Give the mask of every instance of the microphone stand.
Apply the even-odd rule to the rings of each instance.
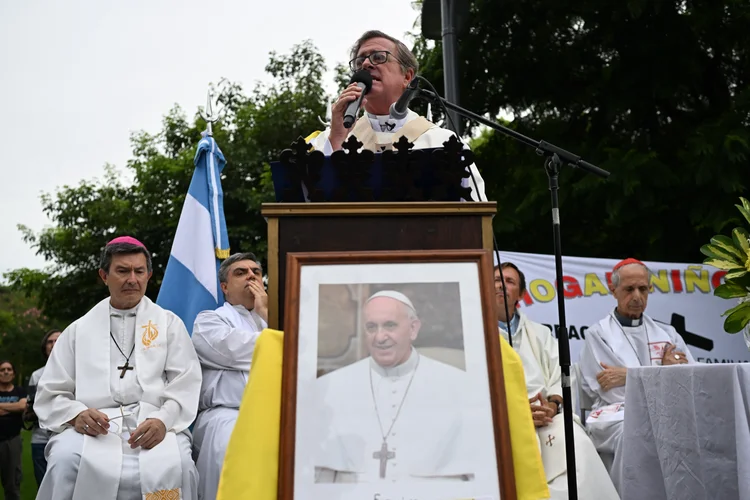
[[[420,89],[419,94],[427,99],[439,101],[442,105],[466,117],[474,120],[535,149],[536,154],[544,157],[544,167],[549,179],[549,189],[551,193],[553,234],[557,288],[557,300],[559,319],[558,341],[559,361],[562,374],[562,382],[567,474],[569,500],[578,500],[576,475],[574,433],[573,429],[569,339],[566,323],[564,300],[559,200],[558,196],[559,184],[558,180],[561,167],[566,164],[576,167],[603,178],[610,176],[608,172],[559,147],[545,141],[537,141],[465,109],[442,98],[436,92]],[[508,318],[509,326],[510,331],[510,318]]]

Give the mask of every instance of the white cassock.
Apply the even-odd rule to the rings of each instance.
[[[116,500],[197,499],[198,476],[191,455],[191,441],[188,429],[197,412],[201,378],[200,365],[186,328],[180,318],[144,297],[135,308],[127,310],[113,309],[108,297],[64,330],[53,349],[38,387],[34,408],[42,427],[53,432],[45,451],[48,467],[37,496],[38,500]],[[139,447],[133,450],[127,442],[131,431],[148,418],[157,418],[163,422],[167,430],[164,440],[149,451]],[[94,437],[78,433],[68,422],[88,407],[97,409],[110,417],[109,434]],[[123,353],[131,355],[128,366],[135,367],[120,377],[126,359],[110,337],[110,331]]]
[[[626,387],[622,386],[605,391],[601,389],[596,377],[598,373],[604,370],[601,363],[614,367],[660,366],[664,349],[668,343],[675,345],[678,351],[685,353],[689,363],[695,363],[694,359],[681,336],[670,325],[658,324],[644,313],[641,320],[635,320],[636,326],[623,326],[612,311],[610,314],[595,324],[590,326],[586,333],[585,343],[579,361],[582,378],[580,382],[583,388],[595,401],[592,412],[587,419],[587,426],[593,442],[608,469],[616,488],[620,488],[622,467],[620,455]]]
[[[203,311],[196,318],[193,329],[192,340],[202,367],[203,377],[199,406],[199,412],[193,432],[194,455],[199,474],[199,499],[212,500],[216,498],[225,452],[235,424],[248,378],[255,345],[259,336],[267,324],[255,311],[248,311],[243,305],[232,305],[227,303],[213,311]]]
[[[317,399],[320,413],[317,419],[321,444],[315,460],[316,483],[366,483],[380,481],[395,482],[403,480],[446,480],[461,481],[472,480],[476,471],[471,459],[480,455],[470,450],[479,444],[468,437],[469,431],[462,412],[465,408],[461,394],[469,392],[471,387],[465,372],[422,355],[412,348],[412,354],[406,362],[394,368],[382,368],[370,357],[320,377],[317,382]]]
[[[518,353],[523,365],[528,395],[530,399],[540,393],[546,398],[552,395],[562,396],[561,377],[558,344],[548,327],[530,320],[523,312],[517,310],[517,317],[511,322],[513,332],[512,347]],[[593,444],[580,422],[578,416],[573,414],[576,469],[576,477],[579,499],[584,500],[595,500],[620,499],[608,473]],[[562,413],[558,413],[550,424],[536,429],[549,490],[552,499],[559,500],[568,499],[567,473],[564,418]],[[507,332],[501,327],[500,332],[507,341]]]
[[[373,115],[366,113],[360,117],[352,128],[347,137],[354,135],[363,145],[363,149],[379,152],[388,149],[392,149],[392,145],[404,135],[414,145],[414,149],[421,149],[442,148],[444,143],[455,135],[452,131],[440,127],[409,109],[407,116],[400,120],[396,120],[386,115]],[[463,179],[462,186],[472,188],[472,200],[477,201],[487,201],[484,182],[476,166],[473,162],[468,168],[471,174],[469,178]],[[317,150],[323,152],[325,156],[331,156],[333,149],[328,139],[330,128],[326,129],[308,141]]]

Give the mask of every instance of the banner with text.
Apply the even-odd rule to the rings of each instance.
[[[648,300],[646,312],[655,321],[672,325],[683,338],[697,361],[707,363],[727,363],[750,362],[750,355],[742,334],[729,334],[724,331],[722,313],[737,303],[736,300],[721,299],[713,295],[714,289],[721,284],[725,271],[700,264],[672,263],[643,261],[652,272],[651,283],[653,288]],[[583,347],[587,329],[614,309],[616,302],[609,289],[612,268],[621,259],[607,259],[563,257],[563,274],[566,320],[570,341],[571,363],[577,362]],[[556,284],[555,256],[513,252],[500,252],[502,262],[513,262],[525,274],[527,289],[520,306],[530,319],[548,325],[555,333],[559,329]]]

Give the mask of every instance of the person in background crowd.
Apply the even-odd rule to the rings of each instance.
[[[51,432],[41,429],[39,426],[38,420],[33,410],[33,402],[37,386],[42,376],[45,367],[43,366],[33,372],[29,380],[28,403],[24,415],[24,421],[31,423],[31,453],[35,478],[38,486],[40,485],[46,471],[47,463],[44,454],[45,448],[51,434]],[[61,332],[59,329],[51,329],[44,336],[41,343],[41,349],[46,361],[49,357],[52,350]]]
[[[3,487],[6,500],[20,500],[20,487],[22,476],[21,462],[22,458],[22,444],[20,433],[22,426],[22,414],[26,407],[27,396],[25,388],[13,385],[16,374],[14,365],[9,360],[2,360],[0,364],[0,481]]]

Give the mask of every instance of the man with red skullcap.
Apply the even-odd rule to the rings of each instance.
[[[609,464],[609,471],[615,485],[619,490],[622,464],[620,451],[624,413],[625,387],[628,367],[674,365],[695,362],[683,339],[671,325],[659,324],[645,314],[650,288],[650,272],[644,263],[629,257],[614,266],[609,288],[617,302],[616,308],[605,317],[587,330],[584,348],[579,361],[582,377],[581,383],[584,389],[595,401],[592,412],[586,421],[591,437],[605,464]]]
[[[494,268],[496,310],[500,335],[507,340],[509,330],[512,337],[512,346],[522,362],[529,402],[551,500],[569,499],[567,466],[565,448],[565,426],[563,417],[562,380],[557,341],[548,327],[534,321],[517,307],[526,290],[526,279],[524,273],[512,262],[506,261]],[[606,469],[590,438],[577,415],[573,414],[573,431],[576,462],[577,492],[581,499],[613,500],[620,498]],[[500,277],[506,282],[503,289]]]
[[[191,440],[188,428],[196,416],[201,383],[201,369],[193,344],[181,319],[145,297],[146,286],[152,274],[151,256],[145,246],[134,238],[125,235],[108,242],[101,255],[99,275],[109,290],[109,296],[64,330],[52,352],[38,386],[34,408],[41,427],[53,433],[46,448],[48,467],[37,496],[39,500],[67,499],[78,500],[98,499],[165,498],[197,499],[197,472],[191,456]]]

